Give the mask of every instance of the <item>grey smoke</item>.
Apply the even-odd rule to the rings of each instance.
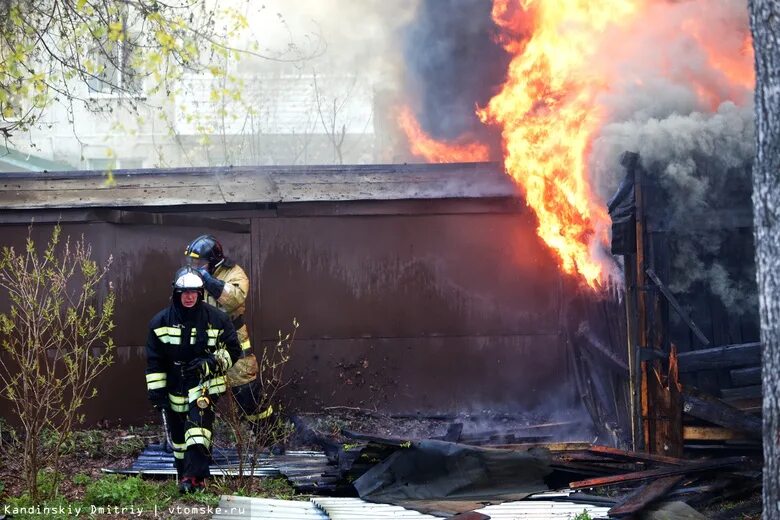
[[[674,236],[669,283],[673,291],[682,293],[707,286],[728,307],[739,312],[756,304],[752,256],[748,250],[737,263],[727,233],[711,229],[702,229],[714,210],[750,210],[750,169],[754,148],[752,92],[744,86],[745,74],[738,78],[713,61],[708,53],[713,51],[736,62],[749,63],[744,44],[749,34],[745,2],[733,0],[656,0],[633,27],[619,29],[624,45],[617,49],[607,67],[617,79],[597,101],[604,110],[608,121],[595,138],[589,160],[589,169],[595,192],[603,200],[609,200],[625,172],[618,162],[623,151],[639,152],[645,172],[657,179],[666,196],[664,221]],[[712,107],[714,98],[723,102]],[[702,40],[710,50],[703,49]]]
[[[736,272],[717,259],[725,253],[722,232],[690,228],[692,224],[707,219],[709,210],[750,207],[750,165],[753,155],[753,107],[749,104],[740,107],[727,101],[713,114],[694,112],[684,115],[674,113],[662,119],[651,117],[607,124],[594,142],[591,158],[591,167],[597,192],[604,198],[615,191],[622,170],[616,159],[623,150],[638,151],[643,166],[649,175],[656,177],[667,196],[665,222],[678,238],[671,271],[671,288],[676,292],[686,292],[699,282],[706,284],[729,308],[743,309],[755,302],[751,272]]]
[[[492,3],[484,0],[421,0],[414,18],[405,29],[403,44],[406,70],[405,81],[405,95],[413,101],[412,105],[423,129],[437,139],[454,139],[463,135],[469,135],[498,149],[499,137],[497,128],[483,126],[475,114],[475,108],[486,104],[504,81],[510,57],[496,41],[496,27],[491,18]]]

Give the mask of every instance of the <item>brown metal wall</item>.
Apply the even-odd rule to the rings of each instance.
[[[562,280],[553,258],[535,235],[535,219],[512,201],[464,201],[287,204],[270,210],[202,211],[193,214],[250,223],[251,233],[234,233],[186,226],[130,225],[78,222],[78,212],[62,213],[65,234],[86,236],[99,260],[115,255],[110,277],[117,293],[117,361],[99,382],[99,396],[87,408],[88,421],[139,422],[149,413],[143,382],[144,345],[149,318],[169,301],[171,276],[180,263],[185,244],[200,233],[214,232],[222,241],[227,253],[251,272],[251,304],[247,316],[256,346],[273,341],[278,330],[289,330],[293,316],[301,322],[288,373],[293,380],[286,394],[298,409],[310,411],[333,405],[363,406],[391,412],[451,412],[489,408],[522,411],[546,405],[554,394],[557,407],[577,406],[561,323]],[[28,228],[1,222],[22,221],[26,214],[0,215],[0,245],[22,244]],[[35,236],[44,240],[52,223],[35,225]],[[177,214],[188,215],[179,208],[169,209]]]

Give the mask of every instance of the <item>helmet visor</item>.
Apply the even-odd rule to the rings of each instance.
[[[203,267],[208,269],[209,265],[209,261],[204,258],[196,258],[189,256],[187,258],[187,264],[195,269]]]

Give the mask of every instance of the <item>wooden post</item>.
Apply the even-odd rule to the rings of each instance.
[[[649,356],[644,356],[648,361],[642,361],[638,370],[643,441],[645,449],[650,453],[676,457],[681,457],[683,448],[682,427],[682,406],[677,379],[676,358],[670,371],[669,362]],[[668,353],[668,306],[656,285],[651,292],[647,269],[655,267],[653,259],[655,255],[651,235],[647,231],[645,207],[647,199],[647,187],[644,183],[642,167],[637,164],[634,174],[636,213],[636,230],[637,250],[635,267],[636,277],[637,353],[643,350],[647,353],[652,350],[660,354]]]
[[[647,282],[645,255],[645,241],[646,219],[644,208],[644,201],[643,171],[638,162],[634,169],[635,204],[636,212],[636,238],[637,244],[635,262],[636,290],[636,306],[637,322],[635,355],[640,367],[636,375],[639,380],[640,406],[640,415],[642,422],[642,444],[648,452],[654,453],[655,441],[655,432],[654,423],[651,419],[651,410],[654,406],[651,401],[653,393],[649,392],[649,385],[652,384],[647,361],[639,361],[640,349],[645,349],[649,347],[649,326],[647,312],[647,296],[646,292]]]
[[[635,255],[624,255],[624,270],[626,294],[625,306],[626,310],[626,323],[628,360],[631,428],[632,451],[641,451],[644,447],[640,409],[640,394],[639,387],[640,383],[639,372],[640,365],[638,360],[637,313],[636,305],[637,299],[636,264]]]

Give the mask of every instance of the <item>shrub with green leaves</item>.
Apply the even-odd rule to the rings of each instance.
[[[60,225],[56,225],[46,246],[40,249],[33,239],[31,225],[23,252],[6,246],[0,254],[0,298],[6,298],[11,308],[0,316],[0,394],[10,402],[10,412],[20,427],[21,458],[26,486],[33,500],[39,499],[38,473],[45,463],[53,468],[56,480],[49,496],[56,495],[59,463],[64,446],[83,417],[79,412],[86,401],[96,395],[95,380],[113,361],[113,343],[109,335],[113,329],[114,293],[104,279],[112,260],[110,256],[102,266],[92,259],[91,246],[82,238],[72,244],[69,236],[62,242]],[[49,431],[50,443],[43,445],[43,433]],[[41,447],[49,447],[48,453],[42,452]]]

